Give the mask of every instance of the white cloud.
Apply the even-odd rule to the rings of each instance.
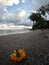
[[[19,17],[23,17],[26,13],[23,9],[19,14]]]
[[[9,13],[6,9],[1,13],[3,14],[0,14],[0,23],[12,23],[17,24],[21,23],[24,18],[26,12],[23,10],[15,10]]]
[[[29,0],[22,0],[22,3],[27,3]],[[31,0],[30,1],[31,1]]]
[[[4,5],[11,6],[14,4],[18,5],[20,2],[20,0],[0,0],[0,3],[3,3]]]
[[[0,4],[1,3],[7,6],[12,6],[13,4],[17,5],[21,2],[20,1],[23,3],[24,3],[28,0],[0,0]]]
[[[26,1],[27,0],[22,0],[22,3],[25,3]]]

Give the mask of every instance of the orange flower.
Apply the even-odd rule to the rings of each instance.
[[[22,60],[26,58],[26,54],[23,49],[18,49],[20,50],[14,50],[12,54],[11,53],[10,58],[14,61],[21,62]]]
[[[19,50],[19,54],[21,54],[21,56],[24,60],[26,57],[26,55],[23,49],[19,49],[18,52]]]
[[[18,57],[17,60],[17,62],[21,62],[22,61],[22,57]]]
[[[15,55],[14,53],[10,55],[10,58],[14,61],[18,60],[17,59],[16,54]]]

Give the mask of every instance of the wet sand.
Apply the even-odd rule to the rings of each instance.
[[[35,31],[31,31],[26,33],[14,34],[8,35],[0,36],[0,65],[49,65],[49,30],[43,30],[45,31],[37,30],[33,30]],[[15,49],[20,49],[20,48],[24,49],[27,55],[27,56],[26,60],[25,60],[20,63],[13,62],[12,59],[11,61],[9,57],[10,53],[13,53],[11,52]]]

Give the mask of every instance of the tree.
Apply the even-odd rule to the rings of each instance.
[[[43,23],[44,19],[44,17],[43,19],[40,13],[32,13],[29,17],[31,21],[32,19],[33,23],[32,29],[37,28],[35,27],[40,28],[42,27],[40,26],[44,27],[43,26],[44,21]],[[35,24],[34,22],[35,20]],[[37,25],[38,25],[38,26],[37,27]]]
[[[34,28],[34,20],[35,22],[39,22],[40,19],[41,21],[41,17],[40,13],[32,13],[29,17],[30,20],[33,21],[33,27],[31,28]]]
[[[43,29],[48,28],[49,28],[49,20],[45,20],[42,16],[48,17],[44,14],[48,11],[46,10],[49,10],[49,9],[44,7],[43,5],[38,11],[37,13],[32,13],[29,17],[30,20],[33,21],[33,23],[32,29],[40,29],[45,28]],[[34,22],[35,21],[35,24]]]

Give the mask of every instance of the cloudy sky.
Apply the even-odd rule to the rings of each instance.
[[[21,24],[30,24],[30,21],[28,21],[28,16],[32,13],[30,12],[35,11],[43,5],[45,5],[49,3],[49,0],[0,0],[0,24],[9,24],[7,25],[14,24],[12,25]]]

